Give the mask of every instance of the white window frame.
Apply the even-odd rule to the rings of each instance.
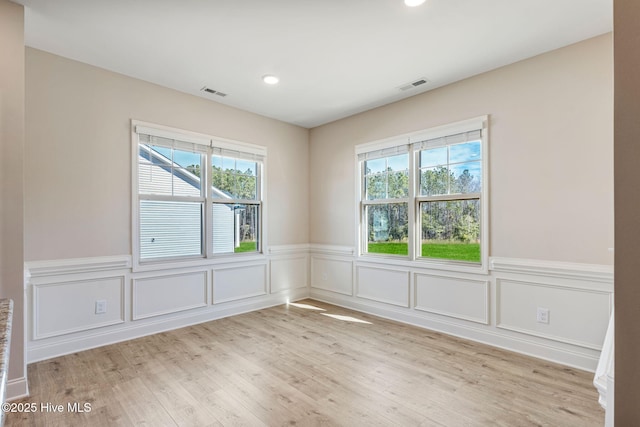
[[[368,243],[368,228],[367,207],[376,205],[407,204],[408,224],[411,224],[413,218],[411,197],[413,184],[412,173],[413,164],[407,138],[395,139],[396,138],[378,144],[377,148],[364,152],[357,153],[357,156],[361,158],[359,162],[359,180],[361,184],[359,188],[360,198],[360,210],[359,221],[361,229],[359,246],[361,254],[366,254],[367,256],[394,259],[405,259],[413,257],[412,249],[413,247],[411,232],[408,236],[408,256],[389,255],[381,254],[367,251]],[[364,169],[365,161],[375,159],[390,157],[401,154],[407,154],[409,159],[407,165],[409,176],[409,190],[407,196],[402,198],[391,198],[367,200],[366,177]]]
[[[131,119],[132,189],[132,239],[133,271],[143,271],[157,269],[159,264],[164,268],[180,268],[220,262],[236,262],[241,259],[245,261],[264,258],[267,234],[264,226],[267,217],[265,205],[266,161],[267,152],[266,147],[165,126]],[[189,198],[203,203],[203,220],[201,234],[203,250],[201,254],[196,256],[178,256],[144,260],[140,259],[140,200],[169,200],[173,197],[140,195],[139,190],[139,139],[138,134],[150,135],[195,144],[204,150],[201,175],[201,196]],[[244,203],[258,206],[258,246],[256,252],[213,254],[213,203],[222,201],[210,192],[211,181],[211,159],[214,151],[221,152],[230,157],[234,154],[255,158],[257,163],[256,178],[256,200],[249,200],[229,198],[227,204]]]
[[[489,115],[483,115],[478,117],[372,142],[362,144],[355,146],[357,175],[356,184],[357,204],[356,227],[358,247],[358,258],[367,261],[413,266],[442,270],[488,274],[489,248],[489,126]],[[374,203],[365,200],[364,160],[369,153],[393,153],[394,147],[405,146],[409,144],[409,195],[407,199],[409,204],[408,219],[409,226],[408,239],[408,255],[404,256],[367,253],[367,243],[365,210],[366,206]],[[481,193],[432,197],[419,195],[420,166],[419,162],[420,144],[424,141],[428,141],[481,129],[482,183]],[[420,243],[420,202],[446,199],[453,200],[480,199],[480,263],[422,257]],[[385,199],[384,203],[403,202],[406,199]]]

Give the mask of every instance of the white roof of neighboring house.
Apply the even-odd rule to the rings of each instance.
[[[176,195],[195,196],[200,196],[200,177],[190,172],[183,166],[171,161],[170,159],[145,144],[139,144],[139,192],[146,194],[162,194],[171,195],[171,188]],[[214,197],[226,199],[231,199],[230,195],[224,191],[212,186],[212,193]]]

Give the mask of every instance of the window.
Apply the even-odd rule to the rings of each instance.
[[[415,145],[418,151],[420,191],[416,198],[419,215],[420,252],[418,256],[456,261],[481,262],[480,250],[482,177],[482,148],[481,133],[479,130],[421,142]]]
[[[213,254],[236,252],[255,252],[259,250],[259,217],[260,213],[259,188],[258,184],[259,180],[260,163],[255,160],[254,156],[236,152],[231,152],[215,148],[212,158],[212,178],[211,193],[212,205],[211,209],[213,227],[212,231],[213,247]],[[233,233],[228,232],[233,229]]]
[[[408,222],[409,200],[409,152],[385,156],[383,151],[376,153],[369,153],[369,158],[363,161],[363,189],[362,200],[366,243],[365,252],[398,255],[408,255]]]
[[[163,127],[149,127],[134,123],[134,179],[134,191],[136,211],[134,217],[134,228],[137,232],[134,248],[139,262],[183,258],[187,259],[211,257],[219,254],[252,253],[261,252],[262,180],[265,148],[247,144],[222,141],[188,133],[183,134]]]
[[[360,168],[360,228],[361,254],[409,259],[453,266],[486,268],[488,213],[486,204],[487,158],[487,116],[442,127],[427,130],[401,138],[356,146]]]

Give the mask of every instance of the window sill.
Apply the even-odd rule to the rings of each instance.
[[[146,272],[164,270],[198,268],[205,267],[251,263],[257,263],[266,262],[267,256],[263,253],[252,254],[242,253],[240,254],[235,254],[221,255],[209,258],[186,259],[180,260],[173,259],[167,260],[149,261],[141,263],[133,263],[132,272]]]
[[[412,260],[407,257],[396,257],[365,254],[356,258],[356,263],[368,263],[381,264],[427,270],[437,270],[447,272],[464,273],[488,275],[489,273],[487,266],[487,262],[475,264],[451,261],[450,262],[420,258]]]

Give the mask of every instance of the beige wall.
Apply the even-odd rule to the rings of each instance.
[[[638,278],[638,255],[640,251],[640,155],[640,67],[640,3],[636,0],[614,0],[615,130],[615,301],[615,425],[620,426],[640,426],[640,412],[638,392],[640,385],[640,284]]]
[[[604,264],[612,264],[613,230],[613,174],[612,111],[613,103],[612,36],[604,35],[392,104],[313,129],[310,134],[310,240],[315,243],[355,246],[355,192],[354,145],[486,114],[490,114],[490,256]]]
[[[26,261],[131,254],[131,175],[130,118],[266,146],[268,150],[267,183],[267,231],[269,245],[308,243],[308,130],[209,101],[33,49],[26,48],[26,105],[25,218],[25,257]]]
[[[23,164],[25,109],[24,87],[24,30],[23,7],[5,0],[0,0],[0,227],[0,297],[14,299],[14,311],[9,372],[8,380],[24,378],[24,344],[23,239]]]

